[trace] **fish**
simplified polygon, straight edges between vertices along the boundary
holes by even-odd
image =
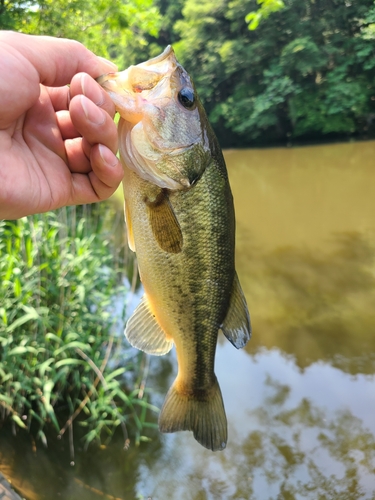
[[[160,55],[120,72],[100,76],[98,81],[110,96],[120,116],[118,126],[119,150],[124,172],[123,182],[127,236],[130,249],[136,253],[140,277],[144,290],[144,296],[125,326],[125,335],[132,346],[152,355],[165,355],[175,344],[178,364],[177,376],[167,394],[159,416],[159,428],[162,433],[191,430],[196,441],[209,450],[223,450],[227,443],[227,420],[221,391],[214,371],[215,355],[219,331],[238,349],[244,347],[251,335],[250,318],[246,301],[235,268],[235,218],[233,200],[223,154],[190,76],[177,60],[173,48],[169,46]]]

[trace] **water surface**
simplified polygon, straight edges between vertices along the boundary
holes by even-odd
[[[77,447],[75,465],[71,468],[67,442],[56,442],[47,450],[33,447],[30,438],[16,439],[3,431],[0,437],[0,468],[29,499],[134,499],[138,498],[199,500],[234,499],[262,499],[375,498],[375,141],[299,148],[229,151],[225,153],[235,202],[237,218],[237,270],[249,304],[253,327],[253,338],[245,349],[238,351],[221,336],[219,342],[216,369],[227,412],[229,431],[228,447],[222,452],[211,453],[197,444],[190,433],[168,435],[150,434],[152,442],[124,451],[119,441],[104,449],[93,448],[86,454]],[[176,372],[174,352],[168,357],[151,359],[148,384],[155,392],[154,400],[159,406]]]

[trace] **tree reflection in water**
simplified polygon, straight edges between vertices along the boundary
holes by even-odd
[[[375,373],[375,234],[371,233],[366,234],[354,232],[333,235],[327,245],[330,250],[317,252],[311,249],[290,247],[278,248],[266,254],[253,249],[239,255],[238,260],[239,273],[253,314],[253,322],[256,333],[248,347],[249,352],[260,346],[277,347],[295,356],[299,366],[304,367],[317,360],[324,360],[349,373]]]
[[[228,447],[223,454],[211,454],[199,448],[186,432],[166,437],[158,463],[140,464],[138,490],[157,499],[161,498],[208,499],[262,500],[267,499],[321,499],[334,498],[347,499],[372,498],[375,493],[375,424],[373,413],[375,398],[373,393],[374,377],[358,375],[354,377],[323,363],[315,363],[303,370],[297,367],[293,359],[274,349],[270,351],[264,350],[254,356],[232,354],[230,346],[222,345],[218,353],[218,373],[227,407],[230,426]],[[235,396],[232,379],[225,378],[225,365],[235,365],[238,385]]]
[[[236,351],[228,342],[218,347],[217,370],[227,408],[229,427],[229,444],[224,452],[212,453],[199,446],[188,432],[162,436],[160,443],[156,432],[153,442],[125,452],[119,442],[105,449],[92,449],[90,453],[84,453],[77,449],[75,468],[70,467],[67,443],[36,450],[24,441],[16,440],[3,431],[0,435],[0,466],[28,498],[35,500],[58,498],[65,500],[105,498],[118,500],[139,499],[227,500],[310,499],[373,499],[375,494],[375,463],[374,376],[351,375],[322,362],[314,363],[303,369],[297,366],[295,360],[276,349],[264,349],[253,355]],[[153,381],[157,384],[158,368],[153,373]],[[236,370],[228,371],[227,366],[236,366]]]
[[[248,436],[242,448],[242,454],[249,458],[255,449],[262,450],[256,454],[257,460],[245,460],[245,466],[252,476],[263,475],[269,488],[275,487],[275,498],[348,498],[352,499],[363,498],[366,488],[366,480],[370,480],[375,470],[375,442],[374,435],[364,428],[362,421],[347,410],[337,411],[332,419],[327,419],[323,410],[311,403],[309,399],[303,398],[297,406],[291,409],[283,409],[289,388],[269,378],[268,383],[275,391],[274,396],[267,398],[269,403],[254,412],[262,426],[268,428],[269,432],[255,431]],[[240,497],[243,493],[237,490],[235,497]]]

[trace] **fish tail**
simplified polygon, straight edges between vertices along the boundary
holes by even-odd
[[[161,432],[168,433],[184,430],[193,431],[194,437],[201,445],[213,451],[221,450],[226,447],[227,437],[227,421],[220,388],[215,376],[215,381],[210,389],[206,391],[202,391],[198,394],[179,392],[176,382],[171,387],[166,396],[159,418],[159,428]]]

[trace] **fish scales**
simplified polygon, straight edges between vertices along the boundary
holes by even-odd
[[[226,208],[231,206],[221,194],[226,181],[217,181],[217,164],[213,161],[207,168],[199,182],[192,189],[179,194],[170,193],[169,198],[172,206],[179,215],[179,221],[184,238],[183,250],[176,254],[169,254],[168,259],[153,237],[150,221],[145,215],[142,183],[146,182],[130,171],[125,174],[124,185],[125,193],[132,219],[134,238],[137,243],[137,256],[141,271],[142,282],[148,296],[152,297],[153,308],[158,310],[158,317],[166,332],[171,332],[178,352],[184,353],[179,362],[180,378],[186,389],[191,389],[205,387],[213,378],[214,357],[218,331],[227,311],[230,292],[234,276],[234,261],[230,251],[233,237],[229,237],[228,232],[233,234],[233,214]],[[189,366],[189,374],[182,371],[182,366]],[[196,373],[196,377],[191,377],[192,370]]]
[[[145,291],[142,301],[128,322],[125,332],[130,343],[146,352],[159,355],[166,354],[175,343],[178,362],[178,374],[166,397],[159,419],[160,430],[164,432],[191,430],[199,443],[212,450],[224,449],[227,441],[227,423],[220,389],[214,371],[215,354],[219,328],[236,347],[243,347],[250,337],[250,321],[246,303],[235,270],[234,256],[235,228],[233,201],[223,156],[189,77],[176,60],[172,49],[168,47],[162,55],[141,65],[142,73],[137,73],[138,66],[130,67],[131,71],[101,79],[101,83],[111,95],[121,116],[119,127],[120,153],[124,168],[124,181],[125,208],[129,245],[136,252],[140,275]],[[145,78],[144,71],[154,72]]]

